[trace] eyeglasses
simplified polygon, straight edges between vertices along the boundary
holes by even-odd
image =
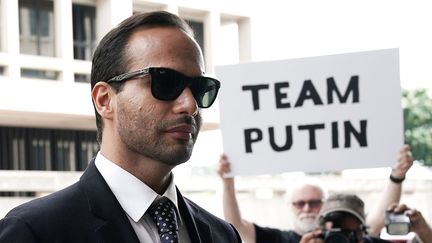
[[[298,209],[303,209],[306,204],[308,204],[310,208],[319,208],[322,204],[322,200],[321,200],[315,199],[317,200],[311,200],[307,201],[301,200],[294,202],[292,202],[292,205]]]
[[[189,77],[179,72],[172,69],[160,67],[151,67],[126,73],[114,77],[108,80],[107,83],[119,83],[143,75],[151,75],[151,90],[153,97],[160,100],[171,101],[179,97],[185,88],[189,86],[199,108],[207,108],[211,106],[216,99],[220,86],[220,82],[213,78],[201,76],[202,77]]]

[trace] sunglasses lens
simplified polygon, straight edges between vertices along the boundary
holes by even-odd
[[[296,208],[301,209],[307,204],[309,205],[309,207],[313,208],[317,208],[321,206],[322,202],[321,200],[313,200],[307,201],[299,200],[301,201],[297,201],[292,203]]]
[[[309,203],[310,207],[314,208],[318,208],[320,205],[321,207],[322,201],[316,200],[311,200],[313,201],[309,201]]]
[[[298,202],[293,202],[293,205],[298,208],[300,209],[304,207],[306,203],[305,201],[296,201]]]
[[[151,68],[150,71],[152,81],[151,82],[151,88],[152,94],[156,99],[168,101],[176,99],[188,85],[192,82],[190,88],[195,99],[197,103],[199,108],[207,108],[211,106],[216,98],[220,86],[219,81],[214,79],[205,77],[190,78],[176,71],[170,69],[160,68]]]
[[[159,68],[154,68],[150,70],[151,76],[152,82],[151,80],[151,85],[152,95],[159,100],[163,100],[167,101],[176,99],[181,93],[186,85],[183,77],[176,72],[172,70]]]
[[[218,81],[214,79],[206,77],[201,77],[203,78],[198,78],[194,79],[194,83],[190,87],[197,103],[200,108],[207,108],[211,106],[215,100],[217,96],[217,95],[220,85]]]

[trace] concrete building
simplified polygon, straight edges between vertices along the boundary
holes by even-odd
[[[189,21],[204,52],[207,72],[212,76],[214,65],[234,63],[253,59],[252,37],[253,15],[243,1],[213,0],[50,0],[0,0],[0,218],[14,206],[38,196],[58,190],[76,181],[87,164],[99,149],[96,140],[94,113],[91,103],[89,79],[91,66],[91,55],[99,39],[122,20],[136,12],[156,10],[166,10],[177,14]],[[285,188],[299,179],[294,174],[284,175],[240,178],[238,185],[239,197],[244,217],[264,225],[289,228],[288,211],[272,211],[277,207],[285,207]],[[176,176],[181,187],[187,195],[217,215],[222,216],[222,211],[219,179],[215,176],[214,165],[217,161],[202,161],[202,165],[193,162],[178,169]],[[389,170],[373,177],[361,175],[317,176],[333,191],[344,191],[357,193],[373,206],[386,182]],[[427,202],[432,196],[432,177],[429,171],[421,178],[414,174],[408,177],[404,192],[403,201],[414,204],[424,212],[428,219],[432,219],[432,210],[428,209]],[[217,130],[201,134],[204,143],[198,144],[194,156],[213,154],[214,159],[221,150],[220,146],[209,151],[204,148],[207,137],[215,144],[220,145],[220,136]],[[218,109],[217,105],[203,112],[204,130],[217,129]],[[221,50],[227,50],[230,55],[222,54]]]
[[[132,0],[0,0],[0,142],[0,168],[2,175],[0,179],[0,214],[4,215],[7,210],[18,203],[63,187],[75,181],[98,150],[96,139],[94,112],[90,95],[90,75],[92,54],[98,42],[107,32],[121,21],[136,12],[143,12],[155,10],[164,10],[178,14],[189,22],[204,53],[207,71],[211,76],[215,63],[224,63],[218,55],[220,32],[228,32],[234,42],[242,42],[241,49],[238,43],[231,44],[238,49],[233,50],[235,62],[250,58],[250,18],[237,6],[219,1],[170,1],[158,0],[154,1]],[[204,130],[214,126],[215,121],[204,120]]]

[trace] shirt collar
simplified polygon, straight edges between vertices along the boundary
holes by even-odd
[[[95,159],[95,165],[117,199],[124,211],[136,222],[140,220],[156,198],[162,197],[140,180],[127,171],[105,157],[99,152]],[[164,194],[162,195],[170,199],[174,204],[178,213],[178,205],[176,189],[173,175],[172,173],[170,183]]]

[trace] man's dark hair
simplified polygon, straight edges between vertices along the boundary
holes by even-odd
[[[174,27],[179,29],[192,36],[194,35],[190,27],[184,20],[173,14],[163,11],[158,11],[154,12],[142,13],[135,14],[121,22],[118,26],[106,34],[100,42],[93,54],[91,76],[91,90],[96,83],[101,81],[105,82],[111,78],[121,74],[127,72],[128,58],[124,47],[126,46],[131,35],[138,29],[158,27]],[[97,140],[100,144],[102,140],[103,122],[101,117],[95,109],[97,132]],[[112,84],[113,88],[118,92],[121,91],[122,84]]]

